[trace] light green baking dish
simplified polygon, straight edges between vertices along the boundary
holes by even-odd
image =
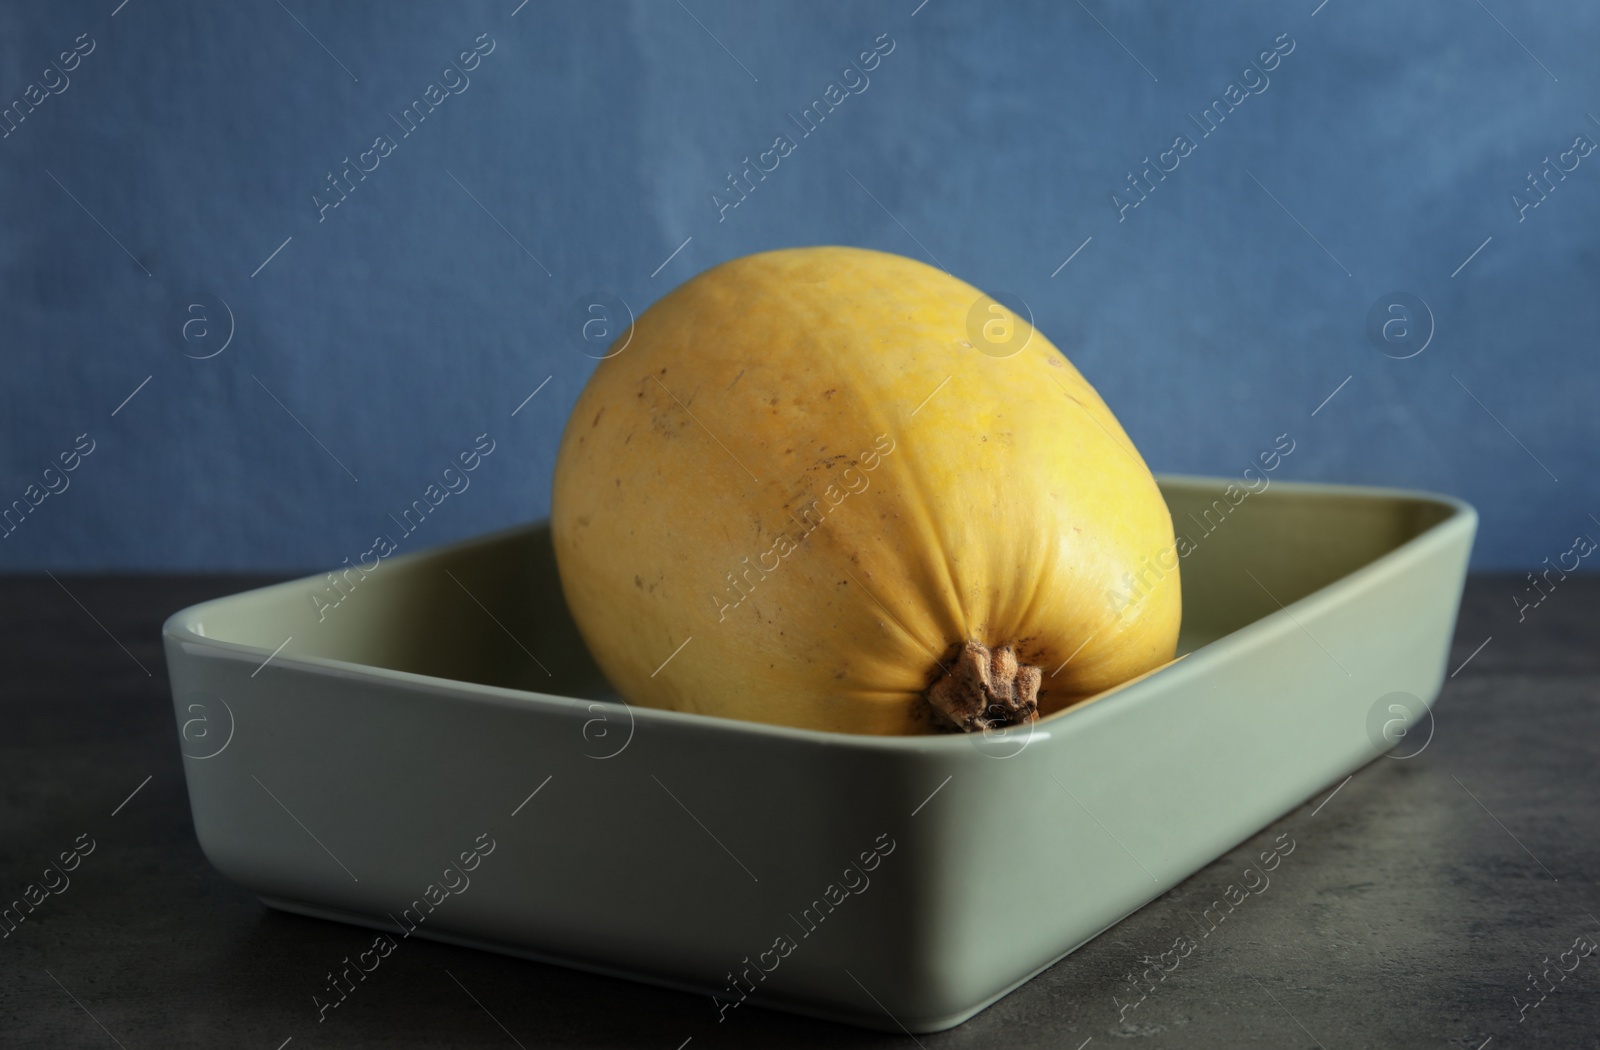
[[[329,579],[300,579],[183,609],[166,621],[164,637],[196,834],[214,866],[272,906],[380,930],[352,939],[352,966],[378,965],[367,942],[425,936],[705,994],[707,1035],[754,1004],[894,1031],[933,1032],[961,1022],[1383,750],[1368,713],[1393,692],[1433,701],[1441,684],[1477,516],[1464,502],[1425,493],[1279,483],[1230,507],[1223,480],[1167,477],[1161,483],[1176,523],[1195,543],[1181,561],[1185,623],[1177,662],[1011,736],[880,738],[797,730],[621,705],[594,666],[565,609],[544,524],[387,560],[331,610],[313,603]],[[358,975],[334,978],[325,1005]]]

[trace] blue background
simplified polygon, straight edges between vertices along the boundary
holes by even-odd
[[[83,32],[96,42],[69,83],[0,143],[0,406],[0,503],[9,503],[84,431],[96,450],[0,547],[0,566],[16,569],[317,568],[355,556],[481,432],[497,442],[469,488],[430,516],[417,546],[544,516],[560,427],[595,362],[581,353],[572,311],[591,290],[610,290],[638,311],[699,270],[744,253],[797,244],[850,243],[929,258],[982,288],[1017,295],[1105,397],[1155,470],[1234,474],[1284,431],[1297,442],[1279,477],[1433,488],[1468,498],[1482,511],[1477,567],[1532,566],[1596,523],[1600,154],[1587,159],[1520,221],[1510,195],[1578,134],[1600,134],[1600,7],[1536,0],[1374,1],[1189,4],[1105,0],[997,5],[957,2],[752,4],[713,0],[557,5],[544,0],[432,5],[256,0],[216,4],[100,3],[0,6],[0,95],[10,102]],[[721,221],[710,196],[804,107],[884,32],[896,43],[869,80]],[[1369,306],[1395,289],[1421,296],[1436,319],[1432,343],[1407,361],[1382,355],[1365,334]],[[391,119],[483,32],[495,42],[469,83],[405,139]],[[1190,120],[1283,32],[1296,42],[1269,81],[1206,139]],[[1199,146],[1121,222],[1111,199],[1131,169],[1185,133]],[[314,199],[330,171],[383,133],[397,148],[320,222]],[[217,345],[179,334],[187,303],[221,298],[236,318],[233,341],[215,358],[191,359]]]

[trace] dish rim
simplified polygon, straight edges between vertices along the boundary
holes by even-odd
[[[278,669],[389,684],[462,702],[479,702],[533,713],[593,717],[595,707],[628,712],[636,733],[640,725],[758,739],[797,746],[861,748],[874,751],[946,757],[964,750],[979,755],[968,734],[881,735],[810,729],[631,704],[624,700],[598,700],[453,679],[322,656],[296,656],[280,652],[274,661]],[[1230,650],[1249,644],[1254,637],[1297,625],[1295,611],[1315,611],[1339,601],[1336,592],[1383,574],[1389,566],[1415,556],[1418,547],[1446,530],[1473,524],[1478,516],[1472,505],[1456,497],[1424,490],[1283,480],[1276,485],[1322,497],[1344,496],[1435,504],[1451,513],[1392,549],[1310,593],[1157,668],[1037,720],[1019,751],[1060,734],[1085,729],[1106,698],[1123,693],[1146,694],[1157,677],[1175,687],[1227,657]],[[319,576],[299,577],[203,601],[174,612],[162,623],[162,638],[186,652],[261,664],[268,648],[206,636],[194,627],[212,608],[276,591],[298,588]],[[393,562],[409,564],[489,544],[547,525],[548,519],[538,519],[399,555]],[[1155,479],[1197,488],[1235,483],[1229,476],[1158,474]]]

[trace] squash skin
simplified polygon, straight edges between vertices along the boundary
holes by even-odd
[[[1158,667],[1173,659],[1182,609],[1172,522],[1154,479],[1110,410],[1066,358],[1036,330],[1016,356],[995,359],[970,346],[968,311],[983,293],[939,270],[902,256],[843,246],[771,251],[726,262],[679,286],[638,318],[622,351],[601,361],[566,424],[553,480],[552,533],[564,594],[589,649],[617,691],[631,703],[806,728],[876,735],[932,732],[924,692],[957,644],[1014,645],[1019,659],[1044,669],[1040,709],[1046,714]]]

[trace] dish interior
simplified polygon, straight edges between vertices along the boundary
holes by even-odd
[[[286,655],[327,659],[466,682],[587,699],[618,699],[592,660],[563,600],[546,522],[385,561],[370,573],[347,569],[341,574],[296,580],[193,608],[186,625],[205,638],[271,650],[292,635]],[[1183,621],[1178,653],[1192,652],[1346,576],[1396,549],[1457,512],[1450,503],[1421,495],[1276,482],[1254,494],[1223,479],[1160,478],[1182,552],[1152,552],[1151,566],[1178,562],[1183,592]],[[1248,564],[1256,579],[1238,569]]]

